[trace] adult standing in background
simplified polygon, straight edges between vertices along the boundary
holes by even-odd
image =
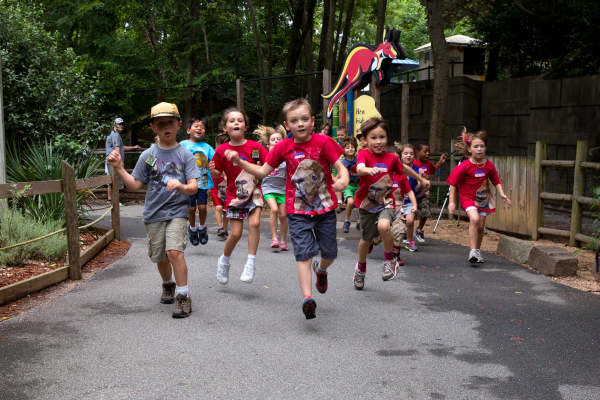
[[[134,146],[125,146],[120,135],[124,129],[124,120],[121,118],[115,118],[113,129],[110,134],[106,139],[105,153],[106,157],[114,150],[118,150],[120,153],[123,166],[124,164],[124,152],[127,151],[136,150],[140,148],[138,145]],[[107,185],[108,189],[107,196],[107,202],[110,203],[111,201],[111,190],[110,185]],[[107,161],[105,161],[105,171],[108,176],[109,173],[109,165]],[[126,203],[120,201],[120,206],[126,206]]]

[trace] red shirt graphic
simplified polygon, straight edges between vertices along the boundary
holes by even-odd
[[[393,184],[393,190],[391,194],[394,198],[394,210],[399,211],[403,208],[404,200],[405,196],[412,190],[410,184],[406,175],[402,175],[392,174]]]
[[[264,147],[255,141],[248,140],[243,145],[237,146],[233,146],[229,143],[224,143],[218,147],[213,158],[216,169],[225,173],[228,178],[225,205],[225,209],[229,206],[242,209],[246,209],[263,206],[263,198],[258,179],[243,170],[236,164],[227,160],[225,153],[226,150],[233,150],[239,153],[239,159],[243,159],[253,164],[264,163],[268,153]]]
[[[394,208],[394,199],[391,194],[393,190],[393,174],[400,176],[404,175],[402,164],[395,155],[385,152],[378,155],[367,150],[359,152],[357,159],[357,166],[363,164],[368,168],[378,167],[383,171],[375,176],[365,175],[361,175],[360,178],[359,188],[356,194],[355,203],[359,208],[372,213],[377,213],[381,211],[385,208]]]
[[[337,201],[332,185],[331,167],[345,151],[331,138],[325,135],[313,134],[307,142],[301,143],[295,143],[293,138],[281,140],[268,154],[266,163],[275,168],[285,161],[287,166],[286,187],[286,213],[291,214],[321,215],[337,208]]]
[[[495,211],[495,202],[491,192],[490,181],[494,187],[501,183],[496,169],[492,162],[487,159],[483,165],[476,165],[468,159],[455,168],[447,179],[447,183],[455,187],[459,187],[459,194],[460,204],[463,209],[473,206],[480,210],[490,213]]]
[[[420,176],[421,175],[433,175],[435,172],[435,167],[433,163],[429,160],[427,159],[423,162],[419,161],[416,157],[413,162],[414,166],[418,167]]]

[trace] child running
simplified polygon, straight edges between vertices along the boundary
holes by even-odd
[[[413,239],[415,215],[420,199],[426,197],[426,192],[422,187],[418,186],[417,180],[411,177],[407,179],[414,194],[414,198],[406,198],[404,201],[404,214],[406,221],[406,240],[404,244],[406,249],[412,252],[418,252],[418,247]],[[420,168],[414,165],[415,151],[414,147],[410,144],[405,144],[402,148],[401,159],[404,165],[408,166],[418,173]]]
[[[339,158],[344,151],[333,139],[325,135],[311,134],[310,127],[314,120],[311,107],[306,99],[302,98],[286,103],[282,110],[285,128],[293,133],[293,139],[282,140],[269,153],[265,164],[257,166],[243,160],[236,151],[228,151],[227,158],[238,163],[241,168],[258,177],[265,177],[275,170],[276,166],[285,161],[287,166],[286,189],[286,206],[291,238],[297,263],[299,282],[303,297],[302,310],[307,320],[315,318],[316,302],[312,296],[312,270],[316,275],[316,288],[321,293],[325,293],[328,287],[327,270],[337,256],[335,200],[335,191],[343,191],[348,184],[348,173]],[[331,168],[332,164],[338,173],[336,182],[332,183]],[[313,262],[312,258],[318,255],[321,251],[321,259]]]
[[[282,162],[274,171],[262,180],[261,186],[265,200],[270,208],[270,226],[272,235],[271,248],[278,248],[282,251],[287,251],[288,247],[286,239],[288,228],[287,216],[285,208],[286,168],[286,163]],[[285,129],[281,126],[276,130],[272,128],[259,125],[258,129],[253,132],[260,138],[261,144],[271,151],[277,143],[283,139],[285,134]],[[278,218],[280,222],[281,241],[278,240],[277,233],[277,226]]]
[[[195,159],[200,175],[198,182],[198,192],[190,197],[188,239],[193,246],[200,244],[205,245],[209,240],[207,227],[205,226],[207,214],[208,191],[212,189],[214,185],[212,178],[209,172],[208,165],[216,151],[208,144],[203,141],[206,135],[206,122],[194,117],[190,117],[187,122],[187,133],[189,136],[189,140],[184,140],[180,144],[191,152]],[[199,227],[195,223],[196,208],[198,209],[199,219]]]
[[[264,203],[258,179],[240,168],[237,163],[228,161],[225,155],[227,151],[235,151],[240,158],[252,164],[259,162],[264,163],[268,152],[257,142],[245,139],[244,134],[249,121],[246,115],[242,110],[232,107],[224,111],[221,118],[220,127],[224,132],[218,135],[226,142],[218,147],[215,154],[214,162],[209,165],[213,177],[219,177],[222,170],[227,177],[227,185],[225,206],[226,216],[230,219],[231,233],[226,241],[222,256],[218,259],[217,274],[218,281],[225,286],[229,280],[230,258],[243,233],[243,220],[248,218],[248,258],[240,278],[242,282],[250,283],[254,280],[256,255],[260,236],[260,214]]]
[[[428,142],[424,141],[419,141],[414,144],[415,155],[414,164],[418,169],[419,174],[429,179],[430,176],[434,175],[447,158],[446,154],[442,154],[437,164],[435,165],[429,160],[430,152],[430,147]],[[419,225],[415,232],[415,236],[418,242],[425,243],[425,237],[423,231],[427,219],[432,217],[429,200],[429,193],[427,190],[424,196],[418,197]]]
[[[343,233],[349,233],[351,215],[354,208],[354,199],[359,186],[359,177],[356,171],[356,165],[357,159],[356,154],[357,148],[356,139],[349,137],[340,140],[340,144],[344,151],[344,157],[340,158],[343,164],[349,172],[349,183],[346,189],[342,192],[344,201],[346,202],[346,209],[345,213],[346,217],[343,225],[341,229]],[[360,219],[356,225],[356,229],[360,232]]]
[[[472,263],[484,263],[480,249],[483,238],[486,216],[495,211],[495,203],[488,180],[495,186],[502,200],[510,206],[511,202],[504,192],[495,166],[485,158],[487,133],[483,130],[476,133],[466,133],[466,128],[463,128],[463,133],[455,145],[456,150],[469,158],[456,167],[451,173],[447,180],[450,186],[448,212],[453,213],[456,206],[456,188],[460,186],[459,197],[462,206],[470,219],[469,236],[470,251],[468,261]]]
[[[217,226],[217,237],[222,241],[226,240],[228,236],[227,227],[229,221],[223,208],[226,200],[226,195],[227,181],[224,173],[222,173],[223,177],[213,178],[214,187],[210,190],[213,206],[215,209],[215,218]]]
[[[114,168],[127,188],[133,192],[140,190],[143,184],[147,184],[147,188],[142,221],[147,229],[149,257],[155,262],[163,281],[160,303],[169,304],[176,303],[172,316],[176,318],[186,318],[192,312],[191,299],[188,294],[188,271],[184,256],[186,244],[187,221],[190,197],[198,191],[197,179],[201,177],[194,156],[176,141],[176,134],[182,124],[176,105],[163,102],[151,107],[150,126],[157,135],[158,141],[156,145],[144,151],[138,160],[131,175],[123,167],[120,153],[115,150],[106,159]]]
[[[359,290],[363,290],[366,271],[368,250],[374,239],[380,234],[384,245],[384,260],[382,266],[382,280],[387,281],[395,277],[397,264],[394,258],[393,250],[394,240],[391,229],[395,214],[394,209],[395,205],[392,195],[394,173],[398,178],[403,175],[403,165],[396,156],[385,151],[389,129],[389,124],[383,119],[372,117],[361,125],[361,132],[366,139],[368,147],[366,151],[360,152],[357,158],[357,171],[360,176],[360,184],[356,196],[362,228],[361,240],[358,246],[358,258],[353,280],[355,288]]]

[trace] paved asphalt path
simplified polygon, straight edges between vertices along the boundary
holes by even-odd
[[[301,311],[301,296],[292,252],[280,253],[269,249],[268,218],[263,218],[255,282],[249,285],[239,281],[247,251],[246,235],[232,257],[230,284],[223,286],[216,281],[216,261],[224,245],[215,238],[214,218],[209,213],[210,243],[186,249],[194,311],[188,319],[171,319],[172,305],[159,304],[160,278],[146,254],[145,232],[141,221],[141,205],[122,208],[123,236],[134,244],[127,255],[70,293],[0,324],[0,399],[233,399],[340,399],[357,398],[438,399],[600,399],[600,297],[560,285],[493,254],[484,253],[486,263],[478,268],[469,267],[466,247],[428,239],[418,253],[403,252],[404,267],[396,280],[383,283],[380,273],[382,249],[377,247],[370,256],[365,289],[359,292],[352,287],[352,271],[356,262],[358,235],[353,226],[350,234],[338,233],[339,257],[330,270],[327,294],[313,294],[318,304],[316,319],[306,320]]]

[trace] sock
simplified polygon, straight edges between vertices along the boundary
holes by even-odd
[[[196,226],[191,226],[190,224],[190,229],[192,232],[196,232],[198,229],[198,227]]]
[[[180,294],[187,298],[188,295],[188,286],[184,286],[180,287],[181,286],[176,286],[176,295]]]
[[[230,263],[229,259],[231,258],[223,255],[221,257],[221,262],[226,265],[229,265]]]
[[[320,268],[320,262],[316,269],[316,272],[320,275],[326,274],[328,273]]]
[[[248,255],[247,264],[249,264],[253,266],[255,265],[255,263],[256,255],[250,255],[250,254]]]
[[[312,296],[306,296],[306,298],[305,296],[303,300],[310,299],[312,299]]]
[[[386,261],[393,260],[393,252],[388,253],[384,252],[384,260]]]
[[[393,249],[393,253],[396,254],[400,254],[401,248],[402,247],[394,245]]]
[[[198,229],[200,230],[204,230],[205,229],[205,225],[198,225]]]
[[[360,272],[365,273],[366,273],[366,268],[367,264],[365,261],[364,263],[358,262],[358,263],[357,267]]]
[[[166,281],[163,280],[163,283],[166,284],[170,284],[175,282],[173,276],[171,276],[170,280]]]
[[[350,222],[350,220],[346,219],[345,218],[345,222]]]
[[[342,201],[340,200],[338,200],[338,204],[342,204]]]

